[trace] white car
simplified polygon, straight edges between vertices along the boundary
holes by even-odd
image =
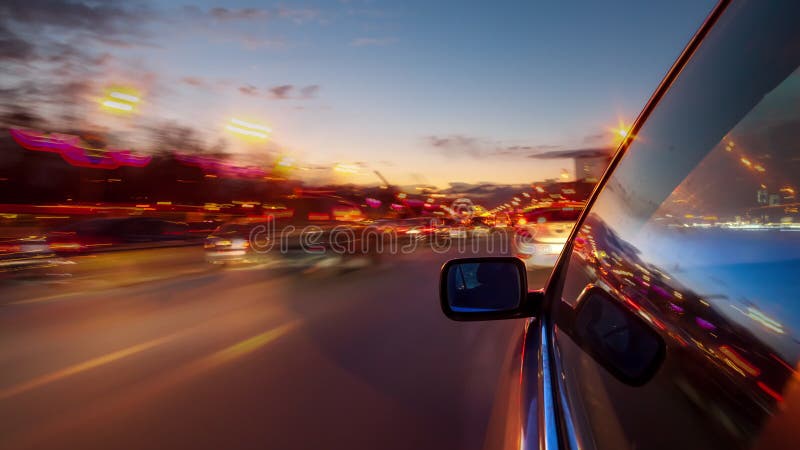
[[[516,226],[513,242],[516,256],[523,260],[529,270],[554,266],[585,204],[578,202],[555,202],[546,204],[539,204],[534,208],[525,211]]]

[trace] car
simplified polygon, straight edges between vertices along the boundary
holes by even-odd
[[[502,229],[506,228],[510,226],[512,221],[508,213],[498,213],[495,218],[494,227]]]
[[[508,403],[503,447],[610,449],[659,448],[797,448],[800,398],[797,391],[800,318],[797,296],[797,274],[800,269],[800,218],[794,193],[800,176],[800,109],[796,100],[800,98],[800,2],[721,1],[664,78],[619,147],[609,167],[580,216],[542,289],[528,291],[525,262],[515,256],[453,259],[441,267],[440,304],[445,316],[458,321],[525,319],[523,343],[511,365],[520,371],[510,374],[509,387],[497,391],[515,393]]]
[[[389,242],[395,241],[396,252],[402,249],[410,250],[430,246],[439,246],[446,245],[450,238],[451,229],[457,223],[449,218],[433,216],[418,217],[399,219],[379,219],[370,223],[369,227],[374,228],[379,231],[384,241],[384,247],[388,248]]]
[[[485,238],[489,236],[492,230],[492,223],[489,218],[485,217],[474,217],[470,219],[469,228],[470,226],[470,236],[474,238]]]
[[[396,220],[388,227],[384,228],[387,234],[395,233],[397,238],[403,243],[409,243],[412,241],[423,241],[432,239],[437,231],[437,227],[435,227],[434,219],[423,217],[411,218]]]
[[[515,235],[512,241],[516,256],[523,260],[529,270],[541,268],[553,267],[564,246],[570,233],[584,206],[583,202],[548,202],[539,204],[523,211],[523,212],[515,228]]]
[[[190,233],[186,223],[147,217],[124,217],[122,218],[97,218],[75,222],[52,231],[47,236],[47,241],[51,250],[60,255],[69,255],[108,251],[183,245],[189,245],[198,242],[198,238]]]
[[[51,250],[45,237],[36,235],[33,235],[25,237],[12,239],[5,239],[0,242],[0,273],[16,273],[29,270],[51,267],[62,264],[63,260],[60,258]]]

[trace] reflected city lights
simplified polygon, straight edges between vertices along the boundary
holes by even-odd
[[[782,325],[778,322],[773,319],[768,317],[758,310],[749,306],[747,309],[747,317],[759,323],[765,327],[779,334],[783,334],[784,332]]]

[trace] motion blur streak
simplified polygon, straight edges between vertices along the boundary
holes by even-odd
[[[8,398],[66,378],[119,360],[148,350],[168,342],[178,337],[181,333],[173,333],[168,335],[135,345],[76,364],[46,375],[41,376],[0,391],[0,400],[4,400]]]

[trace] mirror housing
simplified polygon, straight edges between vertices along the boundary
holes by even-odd
[[[529,292],[527,286],[527,274],[525,265],[520,259],[513,257],[481,257],[453,259],[447,262],[442,266],[440,274],[440,299],[442,310],[448,318],[458,321],[474,321],[519,318],[535,316],[539,311],[543,297],[543,291]]]
[[[623,303],[599,287],[590,285],[581,293],[572,321],[574,325],[567,331],[571,338],[598,363],[626,385],[637,386],[644,385],[657,373],[665,358],[666,344],[657,331],[641,316],[626,308]]]

